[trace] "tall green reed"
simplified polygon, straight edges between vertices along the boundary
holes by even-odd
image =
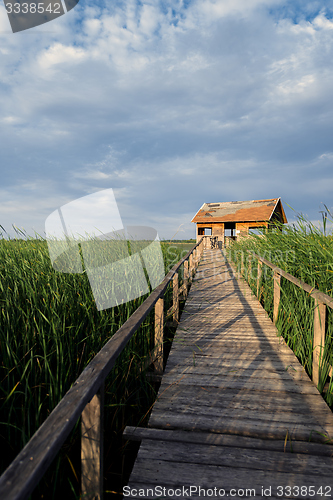
[[[1,471],[5,469],[57,404],[84,368],[111,337],[145,299],[147,295],[110,309],[101,311],[97,310],[86,274],[67,274],[56,271],[51,267],[46,240],[29,238],[12,240],[0,239],[0,404]],[[115,439],[120,447],[119,435],[126,424],[136,425],[140,421],[144,424],[147,419],[146,415],[155,397],[155,390],[140,369],[144,360],[152,346],[153,314],[150,314],[128,344],[106,382],[106,425],[110,447]],[[51,489],[65,477],[78,490],[77,478],[78,456],[72,457],[70,450],[77,448],[78,432],[76,428],[57,462],[67,465],[67,474],[59,473],[62,469],[55,466],[45,479],[49,491],[56,497],[57,493]],[[166,272],[188,251],[185,247],[161,243]],[[166,293],[165,309],[171,306],[171,290]]]
[[[230,257],[240,267],[243,254],[245,275],[253,292],[257,295],[257,260],[249,255],[253,252],[257,254],[313,287],[333,297],[333,235],[327,232],[327,221],[331,215],[328,210],[329,217],[325,216],[325,220],[322,229],[318,228],[302,216],[298,216],[296,223],[290,226],[273,225],[268,231],[263,231],[258,235],[253,235],[234,243],[229,250]],[[312,376],[313,337],[313,314],[315,306],[315,301],[309,294],[284,278],[281,278],[281,289],[280,310],[277,323],[278,331],[285,339],[308,372]],[[333,364],[333,311],[327,306],[326,325],[326,338],[324,356],[326,367],[322,370],[319,388],[321,392],[328,380],[329,386],[325,394],[325,398],[329,405],[333,407],[333,379],[327,378],[328,366]],[[273,271],[263,264],[260,282],[260,301],[271,318],[273,318]]]

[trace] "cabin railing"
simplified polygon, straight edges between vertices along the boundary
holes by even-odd
[[[114,366],[118,357],[151,310],[155,307],[154,349],[148,356],[145,367],[154,364],[154,372],[156,376],[161,376],[163,372],[164,299],[164,295],[168,286],[172,280],[173,292],[173,304],[165,316],[172,317],[173,324],[177,324],[179,319],[179,307],[180,295],[186,296],[203,250],[203,238],[168,272],[161,284],[160,284],[117,331],[87,366],[55,408],[0,478],[0,500],[26,500],[40,481],[81,415],[81,487],[82,497],[86,500],[103,500],[103,439],[104,381]],[[178,272],[183,264],[183,283],[180,288]]]
[[[322,365],[322,359],[325,347],[325,339],[326,307],[333,309],[333,298],[309,285],[273,264],[271,262],[251,251],[248,251],[248,263],[247,270],[245,270],[244,255],[242,251],[241,261],[238,270],[239,274],[246,279],[251,274],[252,264],[252,258],[257,260],[256,292],[258,300],[260,300],[260,282],[263,270],[262,268],[263,264],[272,269],[273,273],[273,323],[276,324],[279,312],[281,289],[281,276],[305,291],[315,300],[314,315],[313,340],[312,378],[314,384],[318,387]],[[333,371],[332,366],[329,367],[328,375],[331,376]]]

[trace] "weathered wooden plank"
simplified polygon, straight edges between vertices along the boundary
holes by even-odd
[[[235,489],[255,489],[257,497],[262,498],[260,495],[263,486],[267,488],[271,487],[273,491],[273,498],[277,496],[278,486],[315,486],[318,491],[320,487],[330,487],[326,491],[332,496],[332,479],[324,478],[321,476],[317,476],[306,471],[302,473],[293,472],[293,469],[286,473],[277,471],[263,470],[256,470],[240,467],[231,468],[226,466],[206,465],[157,460],[153,461],[140,458],[140,452],[132,473],[132,480],[134,484],[141,484],[144,476],[144,484],[155,485],[163,485],[171,487],[188,486],[195,485],[204,488],[211,489],[215,487],[222,488],[228,492],[230,497],[230,490]],[[148,443],[143,442],[142,446],[148,446]],[[163,470],[163,476],[157,473]]]
[[[191,404],[185,405],[180,408],[176,401],[174,404],[167,401],[159,401],[155,407],[155,414],[158,410],[163,416],[163,422],[171,423],[173,418],[179,418],[186,413],[186,417],[192,420],[198,415],[204,418],[211,418],[212,421],[223,420],[224,424],[232,422],[237,419],[237,421],[252,420],[256,420],[259,425],[268,427],[270,429],[277,423],[285,428],[289,426],[293,427],[298,424],[314,430],[329,434],[333,439],[333,426],[332,419],[326,418],[326,423],[324,414],[319,415],[323,418],[318,418],[318,416],[292,412],[280,411],[279,407],[268,409],[260,407],[254,408],[249,405],[240,405],[236,408],[232,407],[222,408],[213,404],[210,406]],[[152,419],[152,426],[154,421]]]
[[[223,339],[228,334],[228,338],[233,337],[237,337],[241,338],[250,336],[258,339],[262,338],[266,338],[271,341],[274,340],[277,344],[280,337],[277,337],[275,331],[262,328],[255,326],[245,324],[245,325],[229,325],[209,328],[209,326],[204,329],[202,324],[197,328],[190,325],[187,326],[183,325],[182,328],[177,331],[175,337],[185,337],[194,338],[197,336],[207,339],[207,343],[212,338],[219,338]]]
[[[178,403],[180,408],[195,407],[200,411],[200,407],[213,406],[218,409],[222,410],[226,408],[249,410],[255,410],[264,412],[276,410],[278,412],[307,415],[310,420],[317,419],[324,424],[332,424],[332,416],[331,412],[327,411],[327,406],[319,394],[315,395],[305,395],[294,393],[279,393],[271,391],[241,390],[236,392],[232,389],[228,388],[220,389],[217,395],[215,387],[202,387],[187,385],[184,391],[184,386],[174,385],[163,387],[163,392],[155,404],[156,411],[162,405],[169,403],[170,405]],[[207,411],[203,408],[203,412]]]
[[[264,450],[277,451],[285,453],[292,453],[305,454],[317,456],[333,457],[333,445],[308,442],[285,440],[266,440],[233,435],[175,430],[169,430],[153,428],[146,428],[127,426],[124,431],[123,435],[124,439],[139,441],[146,439],[161,441],[180,442],[194,444],[211,445],[223,447],[225,446],[246,449]]]
[[[309,473],[318,477],[324,477],[332,475],[333,463],[333,458],[325,456],[316,456],[293,453],[284,454],[283,451],[279,451],[256,449],[244,449],[240,447],[218,446],[209,444],[182,442],[177,442],[165,440],[158,442],[150,440],[140,450],[140,460],[171,461],[187,464],[215,465],[219,467],[241,468],[288,473],[289,474],[292,469],[293,473],[300,473],[304,474]]]
[[[196,348],[198,353],[207,351],[207,354],[214,352],[218,352],[221,357],[223,353],[229,351],[236,351],[235,355],[237,358],[237,351],[240,355],[245,352],[248,347],[249,351],[249,356],[255,356],[260,354],[265,355],[265,353],[272,353],[273,356],[278,356],[282,357],[289,354],[290,349],[283,343],[276,343],[264,344],[258,347],[256,344],[247,342],[245,337],[243,344],[243,348],[241,345],[233,346],[234,342],[224,343],[220,340],[215,338],[215,342],[210,341],[205,343],[203,338],[194,339],[192,343],[187,336],[176,336],[175,341],[175,345],[171,348],[175,350],[186,348]]]
[[[247,314],[239,309],[237,313],[233,314],[220,313],[219,311],[214,309],[208,312],[192,313],[187,313],[185,310],[182,320],[183,325],[190,326],[191,324],[194,326],[198,326],[202,325],[202,321],[206,319],[210,321],[214,321],[215,324],[219,324],[220,327],[223,327],[224,323],[231,322],[229,321],[237,322],[237,326],[245,326],[247,325],[253,327],[266,328],[268,327],[271,331],[278,332],[272,324],[269,318],[264,317],[260,317],[254,313]]]
[[[189,344],[205,345],[207,346],[218,345],[227,347],[228,345],[237,343],[237,346],[242,347],[242,345],[252,347],[256,345],[259,347],[277,347],[283,343],[279,344],[275,337],[267,337],[263,335],[243,335],[245,336],[234,334],[229,335],[226,331],[225,335],[221,335],[218,331],[215,335],[212,333],[206,337],[202,334],[198,334],[191,340],[193,336],[187,335],[182,335],[179,333],[176,337],[177,341],[183,340]]]
[[[176,349],[172,356],[168,361],[166,370],[182,365],[183,367],[188,366],[207,367],[207,368],[211,366],[216,368],[218,358],[220,360],[219,367],[227,369],[230,368],[244,368],[256,369],[260,368],[264,370],[273,370],[279,372],[284,372],[289,370],[304,371],[303,367],[291,357],[281,359],[276,356],[273,358],[269,358],[265,356],[259,357],[245,357],[245,352],[243,357],[238,357],[221,355],[216,357],[210,356],[203,356],[197,355],[186,357],[182,356]]]
[[[191,385],[196,384],[199,386],[208,387],[214,387],[218,389],[225,387],[236,389],[250,389],[260,391],[270,391],[287,393],[312,394],[317,394],[317,390],[311,382],[307,383],[305,381],[299,382],[296,380],[281,380],[281,378],[261,380],[261,377],[242,377],[214,376],[204,375],[193,373],[185,373],[181,374],[178,373],[174,374],[166,374],[163,378],[163,385],[168,385],[176,383],[183,385],[190,383]]]
[[[271,331],[277,333],[275,328],[269,319],[264,317],[260,318],[254,314],[245,314],[247,313],[239,310],[234,315],[222,313],[218,310],[211,310],[210,312],[190,313],[184,312],[182,320],[183,327],[200,327],[205,320],[207,320],[218,326],[223,328],[224,324],[231,322],[238,324],[234,326],[241,327],[246,326],[254,328],[263,329],[267,328]]]
[[[203,335],[195,339],[191,342],[190,336],[177,334],[175,337],[176,340],[175,347],[176,348],[182,345],[199,345],[204,348],[208,348],[213,346],[217,348],[220,347],[219,351],[222,351],[222,347],[232,347],[232,344],[235,344],[235,341],[228,341],[229,336],[227,332],[225,339],[218,334],[207,340],[206,341]],[[282,353],[288,353],[289,349],[284,342],[274,338],[266,338],[266,341],[261,342],[261,338],[255,338],[252,340],[247,336],[237,341],[237,347],[241,349],[243,343],[244,347],[252,347],[260,351],[268,348],[270,351]],[[255,347],[257,343],[259,347]]]
[[[248,351],[249,357],[258,355],[262,354],[267,356],[271,353],[277,356],[284,356],[285,354],[284,350],[278,346],[268,345],[270,344],[258,346],[259,345],[255,343],[239,342],[229,342],[227,345],[217,341],[213,341],[209,344],[202,342],[199,340],[192,343],[188,342],[184,339],[182,340],[178,339],[175,348],[175,350],[181,351],[183,349],[189,349],[193,352],[204,354],[211,352],[212,350],[225,349],[225,353],[229,352],[233,352],[237,357],[237,353],[242,352]]]
[[[263,380],[272,381],[274,380],[283,382],[285,381],[292,382],[290,381],[304,382],[305,384],[309,384],[313,387],[311,380],[305,372],[304,370],[281,370],[279,371],[263,369],[262,367],[247,367],[247,368],[232,366],[217,366],[201,364],[200,365],[193,363],[192,365],[188,364],[182,373],[186,373],[186,377],[197,376],[219,377],[225,379],[242,379],[244,378],[248,380],[259,379],[258,384],[263,385]],[[177,364],[173,366],[168,366],[168,368],[165,372],[165,380],[168,381],[170,377],[179,376],[179,365]],[[314,389],[311,393],[315,393]]]

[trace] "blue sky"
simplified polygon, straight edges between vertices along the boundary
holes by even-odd
[[[15,34],[11,33],[4,6],[0,4],[0,130],[1,144],[0,223],[9,233],[13,223],[30,234],[43,233],[45,219],[61,205],[103,189],[113,188],[124,224],[153,226],[162,238],[170,238],[179,230],[177,238],[194,237],[195,231],[191,219],[203,203],[281,197],[290,221],[296,217],[287,204],[316,224],[324,204],[333,209],[333,4],[325,1],[231,0],[112,2],[81,0],[78,6],[67,14],[45,25]]]

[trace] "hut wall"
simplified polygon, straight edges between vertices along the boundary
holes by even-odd
[[[206,222],[208,223],[197,223],[196,236],[196,240],[198,243],[204,234],[204,229],[207,228],[211,228],[212,232],[212,236],[217,236],[219,241],[223,241],[224,239],[224,223],[210,223]]]
[[[268,227],[268,223],[263,221],[261,222],[240,222],[236,223],[236,236],[241,238],[242,237],[247,236],[249,233],[249,229],[253,228],[257,228]]]

